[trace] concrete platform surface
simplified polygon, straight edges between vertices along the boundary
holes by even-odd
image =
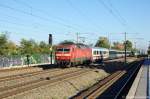
[[[150,97],[150,78],[149,80],[150,76],[150,66],[149,68],[150,64],[150,60],[146,59],[145,60],[142,66],[139,71],[135,80],[133,83],[133,84],[126,98],[127,99],[149,99]]]

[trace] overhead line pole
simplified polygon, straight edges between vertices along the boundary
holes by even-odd
[[[134,42],[135,46],[135,50],[136,48],[136,41]]]
[[[137,52],[136,45],[136,41],[134,42],[135,46],[135,57],[137,57]]]
[[[149,40],[148,52],[148,59],[150,59],[150,42]]]
[[[76,43],[78,44],[79,42],[79,33],[77,31],[76,35],[77,39]]]
[[[125,37],[124,47],[125,53],[125,58],[124,63],[126,64],[127,59],[126,54],[127,50],[126,41],[126,35],[127,33],[125,31],[124,35],[125,33],[124,37]]]

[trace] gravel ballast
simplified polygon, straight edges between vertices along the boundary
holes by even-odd
[[[54,83],[56,84],[42,86],[38,88],[31,90],[27,92],[22,93],[15,96],[9,97],[6,99],[61,99],[68,98],[76,94],[80,91],[85,89],[91,86],[95,83],[101,79],[102,79],[107,76],[109,75],[105,72],[106,71],[95,69],[91,69],[91,71],[87,73],[85,73],[85,74],[75,78],[69,79],[65,81],[58,83]]]
[[[19,75],[20,74],[33,72],[40,71],[44,69],[38,67],[34,67],[32,67],[34,68],[24,69],[20,70],[22,69],[18,70],[9,71],[1,72],[0,70],[0,77],[10,76],[15,75]]]
[[[95,68],[81,68],[84,69],[89,69],[90,71],[84,74],[80,75],[79,76],[74,78],[68,79],[64,81],[52,84],[44,85],[40,87],[18,94],[17,95],[8,97],[7,99],[67,99],[75,95],[79,92],[83,90],[88,88],[100,80],[101,80],[109,75],[114,72],[118,70],[119,70],[124,67],[124,62],[120,61],[116,62],[113,62],[107,63],[103,65],[99,66],[99,65]],[[133,60],[129,60],[127,61],[131,61]],[[79,70],[79,67],[78,68]]]
[[[7,86],[11,86],[19,84],[26,82],[28,82],[42,78],[51,77],[59,74],[68,72],[80,69],[78,68],[69,68],[65,69],[54,69],[48,70],[49,72],[43,74],[39,74],[32,76],[22,78],[18,79],[8,80],[1,82],[0,83],[0,88],[3,88]]]

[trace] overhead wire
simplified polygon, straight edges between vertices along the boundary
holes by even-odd
[[[36,26],[37,28],[37,24],[39,29],[40,26],[40,30],[42,27],[42,30],[47,31],[49,32],[49,28],[48,30],[49,26],[48,25],[39,23],[40,22],[34,22],[30,23],[33,24],[35,28]],[[20,20],[24,20],[19,17],[13,16],[12,16],[2,13],[0,14],[3,15],[8,18],[12,18],[18,21],[18,20],[22,21]],[[47,28],[46,29],[46,27],[47,27]]]
[[[18,29],[18,26],[22,28],[26,30],[28,29],[36,32],[38,32],[40,31],[36,28],[26,27],[26,25],[21,23],[12,22],[7,20],[4,20],[0,19],[0,23],[1,22],[12,24],[17,26]],[[38,34],[33,34],[36,35],[38,36]],[[4,25],[3,26],[4,28]],[[6,27],[6,26],[5,25],[5,27]],[[7,25],[7,27],[8,27],[8,26]],[[26,28],[27,29],[25,29],[25,28]],[[45,30],[45,32],[46,32],[46,31]]]
[[[120,18],[127,26],[127,21],[126,20],[120,13],[112,4],[110,0],[107,0],[109,5],[110,5],[111,8],[115,11],[118,16],[119,18],[120,16]]]
[[[0,27],[7,28],[12,28],[18,30],[19,29],[20,30],[24,29],[23,30],[28,30],[26,29],[31,30],[34,32],[37,32],[34,35],[38,35],[37,36],[40,34],[37,34],[38,31],[39,33],[39,30],[41,30],[41,28],[40,29],[38,28],[36,26],[32,26],[28,27],[28,25],[24,24],[21,22],[20,23],[9,21],[8,19],[6,20],[0,19],[0,22],[7,23],[15,25],[16,26],[12,26],[1,24],[0,23]],[[5,14],[1,14],[8,18],[12,18],[18,21],[18,20],[22,20],[20,18],[12,16]],[[27,31],[26,33],[23,33],[23,31],[20,33],[14,32],[12,33],[16,33],[18,36],[18,34],[24,36],[24,35],[28,35]],[[46,32],[46,34],[48,30],[44,29],[43,28],[42,31],[42,32]],[[12,31],[11,30],[11,32],[12,32]],[[42,29],[43,27],[44,28],[43,26]]]
[[[41,28],[40,26],[40,29],[36,26],[34,25],[35,26],[30,26],[30,27],[27,25],[20,22],[21,23],[18,23],[7,20],[0,19],[1,23],[2,22],[8,23],[16,25],[20,27],[31,29],[37,29],[37,30],[50,31],[42,28],[44,27]],[[17,19],[15,20],[19,20],[19,18],[12,16],[11,16],[7,15],[9,16],[5,15],[5,17]]]
[[[69,5],[81,16],[82,16],[84,20],[87,19],[89,24],[90,22],[91,24],[89,25],[93,25],[91,26],[93,27],[97,30],[100,31],[98,30],[103,30],[103,27],[101,26],[96,25],[96,23],[94,23],[93,19],[89,18],[84,12],[79,9],[78,10],[78,6],[77,8],[70,0],[66,0],[66,1],[68,4]],[[98,35],[97,33],[93,32],[93,34]]]
[[[125,27],[127,25],[119,16],[115,14],[113,10],[107,5],[105,3],[103,0],[97,0],[98,2],[99,3],[105,7],[103,8],[106,8],[111,15],[123,26]]]
[[[28,11],[20,10],[20,9],[17,9],[6,5],[0,4],[0,7],[6,8],[10,10],[11,10],[28,15],[32,16],[32,17],[35,17],[39,19],[44,20],[44,21],[50,21],[50,19],[49,18],[47,18],[35,14],[33,12],[28,12]],[[31,29],[30,27],[28,27],[24,24],[23,23],[16,23],[16,22],[12,22],[7,20],[2,20],[2,19],[0,19],[1,22],[10,23],[10,24],[18,25],[18,26],[25,27],[25,28],[30,28]],[[53,20],[51,20],[52,22],[54,22],[54,23],[58,23],[68,28],[73,28],[73,29],[77,29],[69,25],[61,23]],[[32,7],[31,6],[28,6],[29,8],[32,9]],[[18,19],[16,17],[13,17],[13,18]],[[9,16],[9,15],[7,17],[12,17],[12,16]],[[16,1],[16,0],[15,0]],[[27,5],[26,6],[27,6]],[[81,26],[80,27],[81,27]]]
[[[119,12],[112,4],[110,0],[106,0],[108,1],[108,5],[106,5],[106,3],[102,0],[98,0],[99,3],[103,5],[105,9],[107,9],[110,14],[125,28],[126,31],[128,29],[129,31],[129,28],[132,29],[131,26],[130,27],[126,20]]]
[[[20,13],[21,13],[32,16],[39,19],[47,22],[48,21],[52,21],[50,22],[56,23],[63,26],[69,28],[76,29],[78,29],[67,24],[62,23],[54,20],[52,20],[48,18],[43,17],[32,13],[32,14],[26,11],[25,11],[11,7],[6,5],[0,4],[0,7],[6,8],[11,10],[16,11]]]
[[[76,11],[79,15],[83,17],[83,19],[87,19],[89,23],[90,22],[93,28],[94,25],[94,29],[95,28],[99,30],[104,28],[103,27],[98,25],[94,23],[93,19],[89,18],[86,14],[73,4],[70,0],[66,0],[67,3],[75,10],[76,10]]]
[[[28,29],[18,27],[18,24],[16,28],[16,26],[11,26],[3,24],[0,24],[0,27],[3,28],[11,28],[17,30],[26,30]],[[23,36],[28,34],[23,32],[18,33],[20,32],[15,32],[11,30],[11,33],[15,34],[14,33],[18,35],[18,34]],[[3,21],[0,22],[2,22],[11,24],[15,24],[13,23]],[[9,30],[5,30],[3,31],[7,31]],[[36,30],[35,32],[37,32]]]
[[[39,9],[40,8],[35,8],[28,4],[22,1],[18,0],[13,0],[13,1],[22,5],[30,8],[31,9],[33,9],[30,11],[33,11],[33,10],[44,14],[44,15],[48,15],[47,16],[62,22],[65,23],[69,22],[67,21],[69,20],[61,19],[63,18],[57,16],[53,16],[49,14],[43,10]],[[81,29],[81,26],[78,24],[74,23],[70,23],[68,24],[74,27],[78,27],[76,28]],[[31,13],[32,13],[33,12],[31,12]],[[83,26],[82,25],[82,27],[83,27]]]

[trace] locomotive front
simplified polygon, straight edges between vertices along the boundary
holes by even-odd
[[[71,53],[72,47],[71,46],[59,45],[61,46],[57,46],[55,55],[56,57],[56,61],[57,65],[62,66],[67,66],[68,65],[69,66],[70,65]]]

